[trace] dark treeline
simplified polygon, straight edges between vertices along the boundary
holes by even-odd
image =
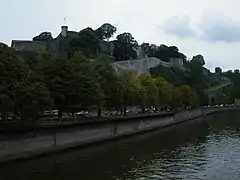
[[[76,37],[72,38],[68,45],[67,57],[50,51],[34,52],[28,52],[26,51],[18,52],[4,44],[0,44],[0,111],[2,119],[6,119],[13,115],[19,117],[21,121],[33,121],[37,120],[40,114],[47,110],[57,109],[60,118],[63,112],[73,113],[77,112],[81,109],[87,109],[91,108],[96,110],[99,118],[101,117],[102,109],[111,109],[120,110],[126,113],[126,106],[137,106],[141,108],[143,113],[146,107],[155,106],[165,106],[175,108],[185,106],[196,106],[206,104],[208,100],[203,90],[215,84],[221,83],[224,76],[230,79],[235,83],[230,92],[237,94],[239,85],[239,72],[230,72],[222,73],[221,69],[216,69],[216,73],[210,73],[203,67],[205,63],[203,55],[196,55],[190,61],[186,61],[186,56],[175,46],[157,45],[145,43],[141,45],[144,50],[144,54],[150,57],[156,57],[167,62],[172,58],[179,58],[183,59],[185,71],[177,69],[165,68],[159,66],[150,70],[151,75],[137,75],[134,71],[127,70],[119,72],[115,72],[111,65],[112,61],[117,61],[137,58],[136,48],[138,47],[138,43],[130,33],[123,33],[118,35],[115,40],[111,41],[114,45],[113,57],[99,50],[99,41],[109,43],[110,38],[115,34],[117,28],[107,23],[97,29],[87,28],[80,31]],[[44,32],[32,39],[36,41],[49,41],[54,39],[49,32]],[[223,102],[230,102],[230,98],[229,99]],[[233,98],[233,94],[227,96]]]
[[[139,106],[142,110],[146,107],[162,105],[176,107],[184,105],[190,105],[194,106],[198,104],[198,97],[195,90],[186,85],[178,86],[174,86],[160,77],[152,77],[148,75],[143,75],[139,76],[134,72],[128,70],[116,73],[110,64],[110,61],[107,56],[101,56],[94,60],[90,60],[85,57],[81,53],[77,52],[70,58],[65,58],[45,52],[36,54],[32,53],[27,54],[21,56],[11,48],[1,43],[0,50],[0,64],[1,80],[0,89],[1,93],[0,110],[2,118],[5,119],[11,114],[19,116],[21,120],[36,120],[39,114],[49,109],[58,109],[60,118],[63,112],[76,112],[80,109],[85,109],[92,107],[98,110],[98,116],[100,117],[102,108],[123,110],[125,112],[127,106],[132,105]]]
[[[136,50],[139,46],[137,41],[131,33],[127,32],[117,35],[115,40],[109,41],[109,39],[113,37],[117,30],[117,28],[107,22],[100,27],[95,30],[89,27],[79,31],[78,36],[74,36],[71,40],[69,44],[70,47],[68,53],[69,56],[73,55],[75,51],[80,51],[87,57],[93,57],[97,56],[100,52],[99,41],[103,41],[114,44],[113,57],[114,55],[115,60],[120,60],[137,59],[137,54]],[[169,46],[162,44],[158,46],[158,45],[146,43],[142,43],[140,46],[143,50],[144,55],[151,57],[156,57],[164,61],[169,62],[170,58],[182,58],[186,63],[186,57],[183,53],[179,52],[179,49],[175,46]],[[37,36],[32,39],[35,41],[48,41],[54,39],[51,34],[51,32],[42,32]]]

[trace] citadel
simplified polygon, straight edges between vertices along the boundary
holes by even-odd
[[[68,30],[68,26],[61,26],[61,31],[57,37],[52,39],[52,40],[43,41],[29,40],[12,40],[12,42],[11,47],[17,51],[29,51],[40,52],[43,50],[45,50],[64,55],[69,49],[70,48],[69,44],[72,39],[78,37],[78,32],[74,31],[70,31]],[[134,60],[135,59],[114,62],[113,65],[114,69],[117,71],[120,69],[131,69],[136,71],[140,74],[147,73],[149,73],[149,69],[150,69],[159,65],[163,66],[167,68],[176,67],[181,69],[184,70],[184,68],[183,59],[179,58],[171,58],[168,62],[162,61],[162,60],[155,57],[147,57],[144,53],[143,49],[139,45],[138,48],[134,49],[136,51],[138,59]],[[107,42],[103,40],[99,42],[99,47],[101,52],[110,56],[112,56],[114,51],[114,43],[112,42]]]

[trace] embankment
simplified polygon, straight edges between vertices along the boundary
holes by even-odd
[[[49,132],[44,134],[39,134],[35,136],[26,138],[22,138],[17,140],[6,140],[0,142],[0,163],[7,162],[13,160],[26,159],[31,157],[62,151],[70,148],[87,145],[114,139],[126,136],[132,135],[162,128],[187,121],[196,118],[216,112],[228,110],[235,110],[235,108],[199,108],[197,109],[187,110],[176,113],[158,114],[146,116],[133,117],[108,120],[86,122],[77,126],[71,126],[67,128],[56,129],[49,129]]]

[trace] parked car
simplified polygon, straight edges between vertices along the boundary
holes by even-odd
[[[85,110],[75,113],[76,116],[89,115],[91,114],[86,110]]]

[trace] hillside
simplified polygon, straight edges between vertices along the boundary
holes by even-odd
[[[195,83],[192,81],[194,81],[192,77],[191,76],[191,69],[189,69],[183,70],[177,67],[171,67],[167,68],[163,66],[159,65],[155,67],[154,67],[149,70],[151,75],[155,77],[157,76],[161,76],[162,77],[166,80],[170,82],[175,85],[191,84]],[[229,81],[230,80],[221,75],[215,73],[211,73],[208,69],[204,68],[203,69],[203,87],[206,88],[206,89],[211,87],[222,83],[223,82]]]

